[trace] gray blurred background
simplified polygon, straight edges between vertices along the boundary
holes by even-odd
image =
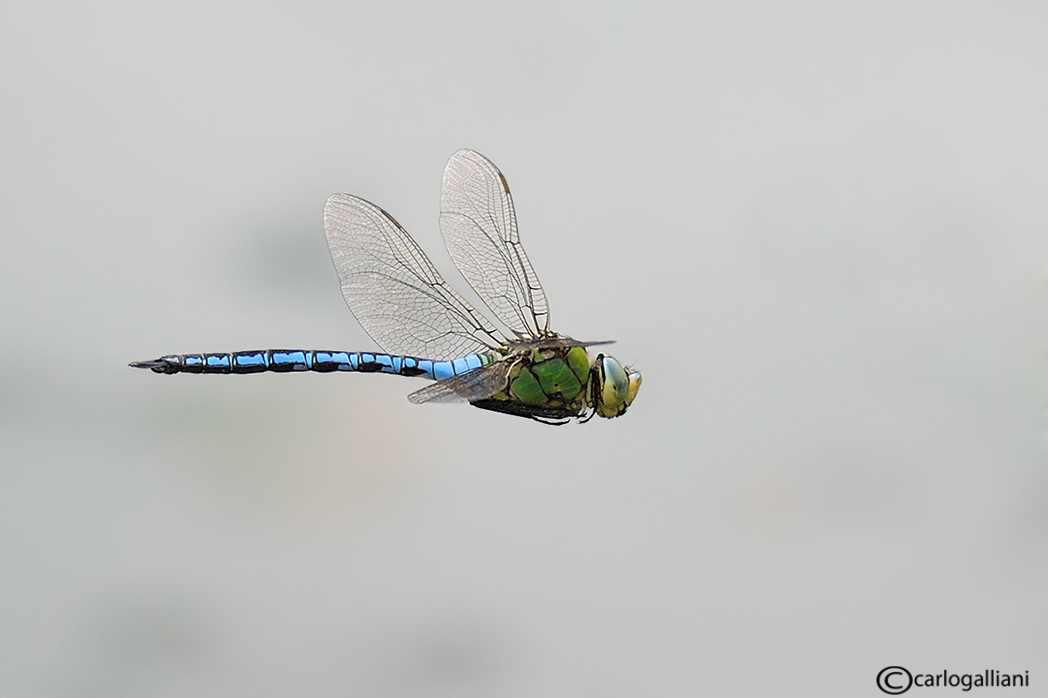
[[[920,671],[1029,671],[1034,688],[979,695],[1033,695],[1048,682],[1048,484],[1044,362],[1048,338],[1048,6],[1034,2],[904,2],[869,3],[527,3],[176,3],[4,3],[0,11],[0,576],[0,693],[4,696],[513,696],[878,695],[873,677],[889,663]],[[322,204],[332,191],[354,192],[390,210],[459,286],[437,232],[439,185],[445,158],[462,146],[483,152],[502,168],[514,190],[523,238],[551,299],[554,329],[587,339],[617,338],[614,354],[644,371],[644,389],[625,418],[556,429],[463,406],[411,406],[404,397],[421,382],[370,375],[157,376],[125,365],[167,353],[281,347],[375,349],[344,305],[322,232]]]

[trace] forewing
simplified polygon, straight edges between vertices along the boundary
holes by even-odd
[[[485,399],[505,389],[509,367],[504,361],[492,364],[430,384],[408,395],[409,401],[416,404],[428,402],[461,402]]]
[[[444,172],[442,185],[440,225],[448,252],[464,277],[498,319],[522,338],[534,338],[549,332],[549,309],[543,288],[520,242],[512,199],[507,181],[494,164],[478,153],[461,149],[450,158]]]
[[[503,346],[506,340],[496,328],[445,282],[426,255],[405,230],[384,210],[358,197],[346,194],[334,194],[325,204],[325,228],[331,256],[340,279],[344,298],[360,324],[383,350],[390,353],[444,360]]]

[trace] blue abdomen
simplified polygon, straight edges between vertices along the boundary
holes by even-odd
[[[409,376],[420,376],[440,380],[470,371],[491,362],[491,358],[483,354],[472,354],[452,360],[436,361],[414,357],[374,353],[303,350],[258,350],[227,353],[168,355],[155,360],[131,363],[132,367],[147,368],[159,373],[181,373],[240,374],[270,372],[286,373],[307,371],[320,372],[378,372]]]

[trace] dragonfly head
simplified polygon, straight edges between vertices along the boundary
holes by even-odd
[[[642,382],[641,374],[636,371],[630,371],[613,357],[599,354],[591,366],[589,392],[587,401],[600,417],[613,418],[624,414],[635,398]]]

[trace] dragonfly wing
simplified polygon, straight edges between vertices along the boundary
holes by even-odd
[[[444,360],[503,346],[507,341],[492,324],[446,283],[424,252],[405,230],[385,210],[358,197],[346,194],[334,194],[325,204],[325,228],[331,256],[340,279],[344,298],[360,324],[385,352]]]
[[[451,157],[445,168],[442,185],[440,226],[448,252],[463,276],[500,321],[522,338],[534,338],[547,333],[549,328],[549,309],[544,290],[520,242],[513,202],[506,179],[493,163],[474,151],[460,150]]]
[[[505,362],[498,362],[430,384],[408,395],[409,401],[416,404],[431,402],[461,402],[485,399],[505,389],[510,366]]]

